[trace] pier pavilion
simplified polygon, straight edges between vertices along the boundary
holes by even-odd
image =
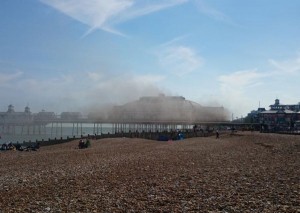
[[[141,130],[150,131],[157,131],[174,129],[186,129],[195,124],[218,122],[223,122],[228,120],[228,116],[226,110],[222,107],[211,107],[203,106],[195,102],[187,100],[181,96],[170,96],[161,95],[155,96],[142,97],[138,100],[130,102],[120,106],[116,106],[104,113],[100,111],[93,112],[88,115],[88,120],[92,121],[95,123],[109,123],[113,124],[115,128],[115,132],[124,131],[143,131]]]

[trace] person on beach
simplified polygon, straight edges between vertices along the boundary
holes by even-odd
[[[11,141],[7,146],[7,149],[10,150],[15,150],[15,147]]]
[[[91,143],[89,139],[87,139],[84,145],[86,149],[87,148],[91,146]]]
[[[3,143],[1,147],[1,150],[7,150],[7,144],[5,143]]]
[[[216,130],[216,139],[220,138],[219,137],[219,132],[220,131]]]
[[[84,141],[81,139],[79,142],[78,147],[79,149],[83,149],[85,145]]]

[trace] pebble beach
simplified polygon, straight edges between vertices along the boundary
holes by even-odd
[[[91,147],[86,149],[78,149],[78,140],[64,144],[41,147],[38,151],[4,151],[0,152],[1,165],[0,170],[0,212],[173,212],[277,212],[291,212],[300,213],[300,135],[292,135],[266,134],[254,132],[237,132],[237,134],[221,133],[219,140],[214,137],[205,137],[191,138],[183,140],[162,142],[135,138],[110,138],[91,141]]]

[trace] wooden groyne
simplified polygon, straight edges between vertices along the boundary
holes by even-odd
[[[85,139],[92,139],[96,140],[108,138],[123,138],[121,137],[130,138],[139,138],[159,141],[180,140],[188,138],[199,137],[206,137],[214,135],[215,133],[211,131],[201,131],[193,132],[189,131],[169,132],[147,132],[143,131],[141,132],[123,132],[111,134],[110,133],[97,135],[90,135],[77,137],[73,136],[73,137],[62,138],[57,138],[45,140],[40,140],[25,142],[25,141],[21,144],[24,146],[31,146],[37,144],[41,146],[46,146],[66,143],[69,142],[76,140]]]

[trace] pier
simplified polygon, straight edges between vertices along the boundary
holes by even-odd
[[[245,123],[233,123],[228,121],[218,122],[204,122],[192,123],[188,121],[166,121],[154,122],[156,121],[125,122],[114,120],[107,120],[97,121],[89,119],[64,119],[58,118],[42,122],[20,123],[15,122],[11,123],[0,124],[1,132],[4,134],[10,134],[22,136],[29,135],[35,136],[42,135],[47,135],[47,137],[42,139],[24,140],[19,142],[28,143],[38,142],[42,145],[47,145],[67,142],[76,139],[92,138],[96,139],[117,137],[140,138],[155,140],[163,140],[162,138],[172,139],[176,133],[181,132],[183,133],[185,138],[196,137],[206,137],[215,134],[213,130],[220,129],[218,130],[230,131],[231,129],[242,130],[259,130],[261,124]],[[69,131],[69,135],[63,131],[67,124]],[[88,124],[90,131],[85,133],[85,130]]]
[[[234,123],[227,120],[226,111],[223,107],[213,107],[203,106],[192,101],[187,100],[181,96],[170,96],[161,95],[157,96],[142,97],[138,100],[119,106],[115,106],[104,112],[94,112],[84,116],[79,112],[63,112],[59,115],[43,110],[37,113],[32,113],[28,105],[23,112],[15,112],[14,107],[9,104],[7,112],[0,112],[0,134],[5,135],[10,135],[29,136],[40,138],[45,136],[44,140],[51,140],[54,138],[81,137],[89,135],[101,136],[105,134],[115,135],[124,134],[143,133],[153,135],[153,133],[176,132],[209,132],[217,129],[221,130],[236,129],[251,129],[260,130],[260,125],[256,123]]]
[[[161,132],[163,131],[192,129],[195,125],[199,128],[205,129],[208,128],[219,128],[232,127],[238,129],[246,128],[249,129],[252,127],[257,129],[261,125],[257,123],[234,123],[229,121],[209,122],[201,122],[179,121],[170,120],[162,121],[133,121],[103,120],[81,119],[69,119],[67,120],[63,119],[57,118],[55,119],[39,121],[21,122],[17,121],[3,122],[0,121],[0,129],[2,133],[7,134],[13,134],[28,135],[32,134],[37,135],[46,133],[46,126],[51,127],[51,134],[58,135],[59,132],[62,132],[62,129],[65,124],[69,124],[72,128],[72,135],[80,135],[84,134],[83,129],[83,125],[86,124],[92,125],[93,130],[93,134],[98,134],[103,133],[103,126],[109,126],[110,130],[110,133],[129,132],[140,131],[153,132],[157,131]]]

